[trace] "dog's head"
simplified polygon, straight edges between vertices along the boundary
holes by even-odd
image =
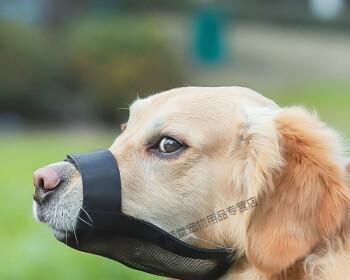
[[[323,239],[340,229],[346,206],[347,192],[344,161],[338,136],[311,114],[300,108],[281,109],[275,103],[253,91],[241,87],[203,88],[188,87],[172,90],[135,101],[131,106],[128,123],[122,125],[122,132],[110,148],[119,165],[122,184],[122,212],[152,223],[172,233],[204,218],[209,226],[185,236],[186,242],[206,247],[211,245],[235,248],[262,272],[272,274],[285,269],[304,256]],[[40,169],[34,173],[35,194],[34,214],[40,221],[49,224],[58,240],[73,232],[81,210],[83,197],[81,176],[75,167],[67,162],[59,162]],[[247,202],[257,199],[258,205]]]

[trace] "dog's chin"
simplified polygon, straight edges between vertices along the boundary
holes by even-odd
[[[72,233],[69,231],[59,229],[55,228],[53,228],[51,227],[52,232],[55,238],[58,240],[63,242],[70,238],[70,237]]]

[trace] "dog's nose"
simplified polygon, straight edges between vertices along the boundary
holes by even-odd
[[[46,166],[48,167],[45,167],[41,168],[34,172],[33,177],[33,182],[35,187],[42,187],[46,190],[51,190],[55,188],[61,181],[60,177],[54,167]]]
[[[52,166],[47,166],[42,168],[41,168],[34,172],[33,177],[33,183],[35,187],[35,192],[33,196],[33,199],[40,205],[44,202],[45,198],[58,186],[61,181],[61,179],[55,168]]]

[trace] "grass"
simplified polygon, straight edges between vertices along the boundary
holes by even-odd
[[[39,130],[30,132],[21,132],[9,135],[0,134],[0,203],[1,207],[0,218],[1,223],[0,232],[0,279],[112,279],[135,280],[162,279],[129,269],[115,262],[95,256],[81,253],[68,248],[55,240],[46,226],[39,224],[33,220],[31,212],[32,203],[31,198],[33,190],[32,183],[32,171],[41,166],[62,159],[66,153],[92,150],[99,147],[109,147],[115,135],[109,132],[75,132],[62,130],[57,132]],[[339,129],[345,136],[350,137],[350,86],[321,85],[311,86],[289,87],[270,90],[266,90],[267,95],[282,105],[300,104],[316,110],[322,119]]]

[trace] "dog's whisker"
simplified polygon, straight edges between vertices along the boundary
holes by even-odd
[[[65,240],[66,246],[68,243],[68,235],[67,228],[68,228],[66,223],[64,220],[65,226]]]
[[[83,219],[78,215],[78,217],[77,218],[81,220],[83,222],[92,227],[94,226],[90,223],[89,223]]]
[[[78,239],[76,233],[75,228],[73,224],[71,224],[73,229],[73,231],[77,245],[79,245]]]
[[[200,240],[214,246],[218,248],[229,250],[233,250],[233,248],[228,247],[224,245],[225,246],[221,246],[217,244],[207,240],[194,236],[190,236],[190,238],[192,238]]]
[[[93,221],[91,217],[86,210],[82,207],[81,208],[88,217],[90,220],[93,225]]]

